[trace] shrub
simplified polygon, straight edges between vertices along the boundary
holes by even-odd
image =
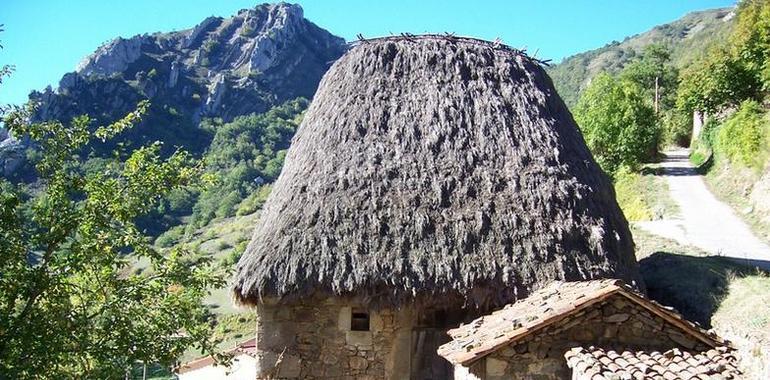
[[[614,181],[616,195],[616,199],[624,214],[629,221],[637,221],[652,220],[653,212],[642,196],[640,190],[643,186],[641,183],[641,175],[626,168],[618,170],[615,174]]]
[[[663,133],[663,140],[666,145],[676,145],[686,147],[690,145],[692,130],[691,116],[688,113],[673,109],[665,112],[662,117]]]
[[[718,136],[717,152],[734,162],[738,162],[750,167],[760,168],[764,163],[763,148],[766,144],[767,126],[761,106],[754,100],[743,101],[736,113],[731,116],[719,129]]]
[[[220,42],[218,40],[214,39],[209,39],[204,42],[204,43],[202,47],[204,53],[208,56],[212,55],[220,46]]]
[[[654,111],[644,100],[643,91],[634,83],[617,79],[607,74],[603,73],[595,77],[579,101],[575,111],[575,117],[585,138],[587,144],[595,158],[604,171],[612,175],[622,167],[636,168],[644,161],[653,157],[657,154],[659,130],[654,121]]]
[[[222,267],[227,268],[232,268],[238,262],[245,251],[248,242],[243,242],[236,245],[233,250],[226,255],[221,261]]]
[[[232,245],[228,242],[224,240],[222,240],[218,242],[216,247],[218,251],[223,251],[227,249],[232,248]]]
[[[155,240],[155,244],[162,248],[168,248],[180,242],[185,233],[185,227],[180,225],[172,228],[162,234]]]
[[[256,34],[256,30],[253,28],[247,25],[241,29],[240,34],[242,37],[251,38],[249,37],[254,37]]]
[[[219,200],[217,209],[215,213],[216,217],[222,218],[227,217],[233,215],[237,206],[240,202],[241,198],[240,194],[236,191],[232,191],[223,198]]]
[[[242,201],[238,207],[238,208],[235,214],[239,216],[246,215],[253,213],[262,208],[268,197],[271,191],[272,187],[271,185],[262,185],[258,190],[253,192]]]

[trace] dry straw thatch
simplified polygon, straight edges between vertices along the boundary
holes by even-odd
[[[611,184],[593,160],[571,116],[539,62],[516,50],[479,40],[434,36],[382,38],[358,43],[332,67],[323,80],[286,157],[285,166],[268,199],[252,239],[238,266],[233,291],[238,301],[252,305],[267,297],[288,300],[313,293],[357,297],[377,303],[397,304],[417,297],[439,299],[446,295],[475,306],[507,303],[556,278],[569,280],[614,277],[630,282],[639,279],[628,224],[616,202]]]

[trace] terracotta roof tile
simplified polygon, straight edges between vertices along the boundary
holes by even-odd
[[[180,374],[188,372],[212,365],[216,363],[215,359],[211,356],[203,356],[182,364],[176,371],[176,373]],[[252,338],[239,344],[232,349],[225,352],[227,354],[233,355],[234,357],[243,354],[256,357],[256,338]]]
[[[512,343],[537,331],[604,300],[615,294],[620,294],[680,328],[700,340],[713,347],[728,344],[715,335],[701,329],[672,311],[646,298],[619,280],[611,279],[570,282],[555,282],[546,287],[534,292],[528,297],[506,306],[502,309],[477,319],[469,323],[448,331],[453,340],[443,345],[438,349],[438,353],[452,363],[467,364],[484,356],[505,345]]]
[[[658,352],[626,351],[608,362],[611,351],[607,351],[601,348],[591,347],[587,349],[582,347],[573,348],[564,355],[570,368],[583,375],[577,378],[585,379],[592,378],[593,373],[589,374],[585,369],[599,370],[605,377],[611,376],[618,379],[659,378],[671,380],[676,379],[710,379],[714,378],[729,379],[736,379],[741,378],[741,373],[737,368],[737,360],[730,348],[722,346],[703,352],[693,354],[689,352],[673,349],[662,353]],[[636,361],[629,360],[630,357],[636,358]]]

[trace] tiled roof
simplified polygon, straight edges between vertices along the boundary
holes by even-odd
[[[211,356],[204,356],[185,363],[178,367],[176,373],[180,374],[203,368],[215,364],[215,359]],[[239,344],[231,350],[224,352],[235,357],[241,355],[247,355],[255,357],[256,353],[256,339],[252,338]]]
[[[574,371],[576,379],[601,380],[664,379],[668,380],[677,379],[689,380],[694,379],[736,379],[741,378],[741,373],[737,368],[737,359],[732,355],[732,351],[726,347],[720,347],[701,353],[693,354],[675,349],[664,352],[624,351],[619,353],[612,350],[591,347],[587,349],[579,347],[568,351],[565,355],[569,367]]]
[[[649,300],[619,280],[607,279],[573,282],[555,282],[548,286],[533,293],[528,297],[486,316],[477,319],[448,332],[453,340],[441,346],[438,350],[439,354],[454,364],[466,364],[474,361],[505,345],[515,342],[594,304],[598,303],[616,294],[622,295],[710,346],[714,347],[727,344],[719,338],[703,330],[686,320],[670,309]]]

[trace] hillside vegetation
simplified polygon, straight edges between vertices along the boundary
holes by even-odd
[[[629,63],[640,56],[647,45],[656,44],[665,46],[669,49],[673,66],[681,68],[694,61],[708,46],[725,40],[733,25],[733,8],[724,8],[690,13],[673,22],[655,27],[647,32],[625,38],[622,42],[614,41],[601,48],[574,55],[551,67],[548,71],[560,95],[571,109],[576,104],[581,92],[586,88],[591,79],[601,72],[617,74]]]
[[[244,250],[283,161],[322,73],[346,49],[345,42],[302,18],[301,9],[283,3],[275,6],[286,23],[260,24],[272,6],[259,6],[228,19],[210,18],[188,31],[115,40],[103,46],[76,71],[63,77],[59,91],[48,90],[31,95],[42,104],[33,112],[0,108],[0,115],[14,115],[17,136],[29,135],[41,145],[27,144],[22,138],[0,146],[7,176],[0,180],[0,212],[4,231],[0,305],[14,313],[4,323],[13,329],[0,329],[0,344],[40,360],[0,361],[0,372],[24,376],[42,370],[57,378],[74,372],[114,377],[140,361],[170,367],[174,362],[233,345],[254,333],[254,313],[233,307],[226,283]],[[714,192],[731,204],[770,241],[770,2],[743,0],[738,8],[699,11],[644,33],[568,58],[548,70],[559,92],[572,111],[595,158],[614,183],[618,201],[630,221],[655,219],[677,212],[652,166],[662,146],[690,144],[693,111],[709,114],[703,133],[695,141],[692,159],[699,164]],[[704,258],[690,247],[673,246],[634,231],[644,274],[654,298],[677,308],[705,325],[734,327],[733,333],[768,341],[768,311],[754,308],[767,303],[768,277],[720,259]],[[272,46],[267,62],[231,56],[226,51],[254,51],[259,46]],[[129,47],[140,52],[126,61],[117,58]],[[105,71],[99,62],[115,62],[122,69]],[[43,263],[43,270],[34,270],[27,260]],[[0,82],[12,69],[0,66]],[[127,113],[129,121],[110,124]],[[131,112],[138,103],[142,112]]]
[[[768,96],[770,92],[770,3],[763,1],[745,1],[740,4],[736,24],[728,43],[716,46],[708,54],[682,72],[680,90],[677,101],[677,106],[687,111],[699,111],[707,115],[705,125],[695,144],[692,159],[706,174],[707,182],[715,194],[735,207],[739,214],[744,216],[760,237],[770,241],[770,107]]]
[[[644,186],[645,166],[656,157],[637,149],[625,149],[647,141],[648,132],[659,132],[657,146],[688,141],[693,112],[707,115],[705,126],[695,141],[691,158],[706,175],[706,180],[715,194],[735,207],[738,214],[745,216],[761,237],[770,238],[770,61],[770,1],[748,0],[739,3],[729,34],[686,65],[678,66],[671,49],[660,57],[663,64],[650,66],[643,62],[650,57],[636,57],[615,73],[599,73],[585,89],[573,109],[591,149],[614,180],[619,203],[630,220],[648,219],[650,215],[639,211],[649,208],[655,199]],[[709,256],[699,250],[656,238],[636,229],[634,235],[641,269],[650,297],[664,304],[674,306],[687,317],[714,328],[738,347],[742,366],[748,378],[767,379],[770,347],[770,315],[766,306],[770,285],[767,274],[724,258]],[[644,66],[660,68],[655,74],[661,91],[658,101],[643,92],[649,88],[649,81],[631,73]],[[645,53],[657,49],[654,44],[645,48]],[[649,108],[657,105],[659,111],[651,113]],[[658,44],[664,53],[668,48]]]

